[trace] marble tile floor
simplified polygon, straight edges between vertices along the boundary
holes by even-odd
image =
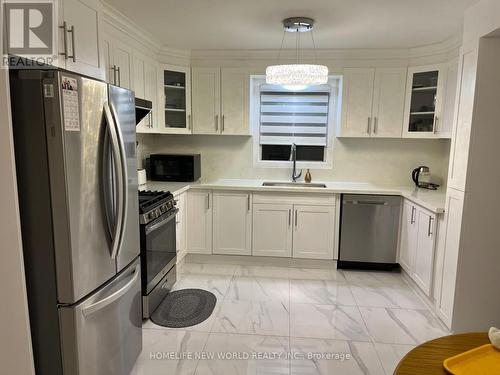
[[[333,262],[327,262],[323,268],[299,268],[290,266],[221,264],[213,263],[184,263],[179,268],[175,289],[198,288],[209,290],[217,296],[217,304],[212,317],[198,325],[184,329],[163,328],[147,320],[143,325],[143,351],[131,375],[164,375],[184,374],[195,375],[292,374],[389,375],[403,356],[417,344],[448,333],[399,273],[390,273],[336,270]]]

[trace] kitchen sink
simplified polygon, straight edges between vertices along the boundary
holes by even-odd
[[[283,182],[265,182],[261,185],[263,186],[267,186],[272,187],[272,186],[283,187],[312,188],[324,188],[328,187],[324,184],[318,183],[309,183],[289,182],[291,183]]]

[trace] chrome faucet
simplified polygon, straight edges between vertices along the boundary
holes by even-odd
[[[302,169],[297,176],[296,172],[296,144],[294,143],[292,143],[291,147],[291,151],[290,160],[293,161],[292,180],[294,182],[301,177],[302,173]]]

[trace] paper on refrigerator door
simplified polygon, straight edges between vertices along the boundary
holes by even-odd
[[[69,77],[62,76],[62,99],[63,105],[64,127],[66,131],[80,131],[80,116],[78,98],[78,84],[77,79]]]

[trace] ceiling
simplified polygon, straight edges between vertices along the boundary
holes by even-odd
[[[128,0],[106,0],[115,8],[120,11],[168,47],[193,50],[202,49],[278,49],[283,38],[281,23],[283,18],[295,16],[307,16],[316,20],[314,36],[317,49],[357,48],[410,48],[440,42],[456,35],[461,29],[464,10],[479,0],[150,0],[146,1]],[[295,35],[288,34],[285,40],[285,48],[295,48]],[[303,35],[303,48],[312,47],[310,35]]]

